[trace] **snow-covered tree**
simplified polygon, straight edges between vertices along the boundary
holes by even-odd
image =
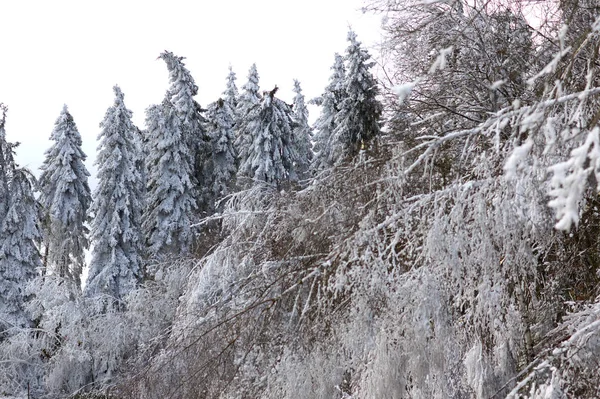
[[[296,180],[297,176],[294,167],[297,157],[296,148],[293,139],[293,131],[295,124],[292,118],[293,113],[291,109],[286,103],[275,97],[277,87],[270,92],[265,93],[261,104],[256,106],[250,110],[242,134],[248,138],[249,147],[243,147],[240,156],[241,163],[238,172],[238,176],[250,178],[256,181],[261,181],[270,184],[278,184],[285,180]]]
[[[332,144],[331,139],[336,126],[335,116],[340,111],[342,103],[346,96],[344,88],[345,70],[344,61],[342,56],[336,53],[335,56],[335,62],[331,68],[333,71],[327,87],[318,102],[321,106],[321,112],[314,126],[314,145],[313,149],[315,153],[312,164],[313,171],[317,172],[333,165],[334,161],[332,157]]]
[[[223,100],[229,104],[229,106],[235,114],[236,110],[239,100],[239,94],[238,89],[236,83],[237,77],[231,66],[229,66],[229,71],[226,82],[226,88],[223,94]]]
[[[6,115],[8,108],[2,103],[0,103],[0,110],[1,114],[0,125],[0,220],[8,210],[9,194],[10,194],[9,185],[11,174],[15,168],[13,156],[13,145],[7,142],[6,137],[5,125],[6,121]]]
[[[91,227],[91,235],[93,242],[92,258],[87,283],[85,289],[87,297],[105,295],[115,301],[114,305],[137,287],[142,277],[142,267],[141,258],[143,247],[141,232],[141,218],[142,200],[140,190],[141,173],[136,168],[137,148],[136,139],[137,129],[131,121],[132,112],[125,107],[123,94],[119,87],[114,86],[115,102],[107,111],[104,119],[100,124],[101,129],[99,151],[96,163],[98,167],[98,185],[95,191],[92,209],[94,217]]]
[[[293,134],[296,151],[298,157],[295,166],[296,171],[298,178],[302,181],[308,178],[308,171],[313,158],[312,145],[311,141],[312,135],[312,130],[309,125],[308,120],[308,110],[305,103],[305,98],[302,92],[299,81],[295,80],[294,83],[294,91],[296,94],[294,98],[293,106],[295,126]]]
[[[251,137],[247,135],[247,125],[250,112],[253,109],[260,103],[261,99],[259,92],[259,77],[255,63],[250,68],[248,75],[248,80],[242,87],[243,91],[239,98],[235,113],[236,117],[235,124],[236,140],[235,144],[238,157],[247,152],[248,148],[251,144]],[[240,158],[240,163],[244,162],[244,158]]]
[[[143,226],[150,256],[171,253],[186,254],[189,250],[192,242],[191,221],[197,208],[207,211],[208,205],[208,191],[204,185],[210,177],[208,169],[210,162],[210,138],[203,126],[204,120],[200,107],[193,97],[197,92],[198,88],[183,62],[184,57],[179,57],[170,52],[164,52],[159,56],[167,63],[171,85],[162,103],[148,108],[146,112],[147,138],[145,147],[147,152],[146,166],[147,174],[147,192]]]
[[[334,157],[336,161],[340,161],[347,156],[353,156],[363,149],[368,149],[372,140],[380,134],[380,119],[383,109],[382,105],[377,98],[379,91],[376,80],[370,70],[376,63],[369,61],[371,57],[357,40],[355,32],[349,31],[348,36],[349,45],[346,51],[347,70],[343,85],[346,95],[341,104],[341,108],[335,116],[334,147]]]
[[[236,157],[234,145],[234,118],[233,111],[228,101],[221,99],[209,105],[207,113],[208,124],[207,129],[212,141],[212,145],[211,192],[213,200],[217,201],[227,195],[231,189],[232,181],[237,171],[236,164]]]
[[[204,127],[205,120],[201,113],[203,111],[200,106],[193,98],[198,92],[198,87],[183,61],[185,57],[176,56],[172,52],[164,51],[160,56],[165,62],[169,71],[169,78],[170,86],[166,94],[166,98],[171,105],[168,110],[173,112],[172,119],[173,128],[180,129],[183,138],[188,145],[193,167],[193,183],[200,187],[198,200],[201,212],[208,206],[209,199],[204,197],[206,193],[204,189],[210,179],[210,174],[207,170],[210,162],[210,138]]]
[[[50,139],[54,141],[53,145],[46,151],[46,157],[41,168],[42,172],[40,178],[41,202],[44,208],[45,217],[44,230],[45,257],[44,261],[48,272],[53,273],[72,281],[75,289],[79,290],[81,286],[81,275],[85,262],[85,252],[88,247],[88,230],[85,224],[88,219],[87,212],[91,202],[91,197],[88,179],[90,175],[85,166],[86,155],[81,149],[82,141],[73,118],[65,105],[56,121]]]
[[[34,279],[42,265],[38,245],[41,240],[41,234],[39,230],[39,204],[33,193],[33,176],[24,169],[14,169],[9,187],[10,193],[7,212],[4,216],[0,228],[0,298],[0,329],[29,326],[31,320],[25,311],[25,304],[29,296],[26,292],[26,287],[29,282]],[[0,121],[0,134],[3,133],[3,121]]]
[[[181,129],[180,123],[169,101],[165,99],[161,105],[153,105],[146,110],[147,140],[147,157],[146,161],[147,179],[146,209],[143,218],[143,226],[149,255],[156,257],[160,255],[188,253],[192,242],[191,221],[194,213],[197,208],[197,188],[194,183],[193,160],[190,149]]]
[[[256,64],[252,64],[248,73],[247,82],[242,87],[242,93],[239,98],[236,110],[239,118],[243,119],[254,106],[260,103],[261,97],[260,93],[259,79]]]
[[[136,170],[140,171],[140,191],[142,199],[143,204],[142,209],[142,213],[145,208],[146,185],[147,179],[147,170],[146,166],[147,146],[145,137],[147,133],[136,126],[136,133],[134,139],[134,143],[136,147],[135,158],[135,164]]]

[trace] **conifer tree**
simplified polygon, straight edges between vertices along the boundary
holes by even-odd
[[[27,283],[35,277],[37,269],[41,267],[41,262],[37,246],[42,236],[38,230],[40,206],[34,196],[32,186],[33,177],[23,169],[17,169],[13,159],[13,148],[16,146],[6,141],[5,125],[6,107],[0,104],[0,174],[0,324],[0,339],[6,329],[13,327],[24,327],[29,325],[30,321],[25,311],[25,302],[29,299],[25,289]]]
[[[335,116],[340,111],[342,103],[346,96],[344,88],[345,72],[343,57],[336,53],[335,56],[335,62],[331,68],[333,72],[329,80],[329,83],[319,101],[321,106],[321,113],[315,124],[314,143],[314,149],[315,154],[313,158],[312,167],[313,171],[319,171],[327,168],[333,165],[332,151],[331,150],[332,144],[331,139],[336,126]]]
[[[251,138],[247,133],[247,125],[250,111],[260,104],[261,98],[259,91],[259,77],[255,63],[250,68],[248,75],[248,80],[242,87],[243,91],[239,98],[239,100],[235,112],[236,116],[235,125],[236,140],[235,145],[238,156],[243,157],[248,150],[251,144]],[[244,162],[245,158],[240,158],[240,164]]]
[[[171,105],[167,109],[174,114],[170,116],[172,123],[172,127],[180,130],[184,140],[188,145],[193,167],[192,183],[199,185],[198,194],[207,194],[205,188],[210,180],[210,174],[207,169],[210,162],[210,138],[204,127],[205,119],[201,114],[202,110],[200,106],[193,98],[198,92],[198,87],[183,61],[185,57],[176,56],[171,52],[165,51],[160,56],[165,62],[169,71],[170,86],[166,94],[166,98]],[[197,200],[201,211],[205,211],[210,200],[203,195],[197,195]]]
[[[41,168],[42,172],[40,177],[41,199],[45,214],[44,232],[45,240],[45,266],[49,271],[73,282],[74,288],[79,290],[81,286],[81,275],[85,262],[85,251],[88,247],[88,230],[85,224],[88,218],[87,212],[91,202],[91,195],[87,180],[90,175],[85,166],[86,155],[81,149],[82,141],[72,116],[65,105],[56,121],[50,139],[54,141],[53,145],[46,151],[46,157]]]
[[[134,139],[134,143],[136,148],[134,156],[135,158],[135,166],[136,170],[140,172],[140,190],[142,201],[142,213],[145,208],[146,185],[147,181],[146,156],[147,158],[147,146],[145,138],[146,132],[135,126],[136,132]]]
[[[3,103],[0,103],[0,110],[1,114],[0,125],[0,221],[4,216],[8,209],[10,175],[14,169],[12,145],[9,144],[6,140],[5,124],[7,108]]]
[[[341,108],[335,117],[336,126],[334,131],[333,156],[337,163],[347,156],[354,156],[362,149],[368,149],[372,141],[380,132],[380,119],[383,108],[377,97],[379,92],[376,80],[370,71],[375,62],[369,62],[371,57],[366,50],[362,48],[361,43],[357,41],[355,32],[349,31],[348,36],[349,45],[346,52],[347,71],[343,85],[346,94],[341,104]]]
[[[234,146],[234,118],[233,111],[228,101],[221,99],[209,105],[207,117],[208,121],[208,131],[212,140],[212,169],[211,194],[216,202],[228,194],[237,170],[236,167],[236,156]]]
[[[241,155],[241,161],[238,176],[251,178],[255,181],[262,181],[268,184],[278,184],[285,180],[296,180],[297,176],[293,166],[297,160],[297,155],[293,135],[294,122],[292,118],[293,111],[286,103],[275,97],[277,87],[270,92],[265,93],[261,104],[250,110],[247,119],[244,133],[249,139],[250,144]]]
[[[295,126],[293,135],[296,151],[298,157],[295,166],[296,172],[300,180],[304,180],[308,178],[308,170],[313,158],[311,138],[312,136],[312,131],[308,122],[308,110],[305,103],[305,98],[302,92],[299,81],[295,80],[294,83],[294,91],[296,94],[294,98],[293,106]]]
[[[235,83],[237,79],[236,74],[233,70],[231,66],[229,66],[229,72],[227,78],[226,88],[223,94],[223,100],[228,103],[229,106],[235,115],[236,110],[239,100],[239,94],[238,89],[236,83]]]
[[[243,91],[239,98],[237,106],[237,114],[242,121],[253,107],[259,104],[261,99],[259,83],[259,76],[257,70],[256,64],[253,64],[250,69],[248,75],[248,80],[242,87]]]
[[[146,208],[143,218],[143,228],[149,255],[154,256],[171,253],[186,254],[190,247],[192,240],[192,233],[190,228],[192,215],[197,208],[197,192],[194,183],[191,151],[185,139],[174,111],[166,98],[161,105],[153,105],[146,110],[147,140],[147,157],[146,162],[147,180]]]
[[[26,326],[30,324],[29,316],[25,313],[25,302],[29,299],[26,290],[26,284],[35,278],[38,269],[42,266],[38,245],[41,240],[41,234],[38,228],[39,222],[40,206],[33,193],[33,176],[23,169],[15,169],[9,186],[10,190],[9,206],[0,228],[0,298],[0,326],[6,322],[14,326]]]
[[[114,86],[115,104],[108,109],[100,126],[102,130],[99,136],[100,143],[97,161],[99,182],[94,194],[94,202],[92,206],[94,217],[91,228],[91,236],[94,243],[87,284],[85,289],[87,297],[103,294],[120,300],[138,285],[142,276],[141,254],[143,247],[142,238],[140,233],[142,200],[140,190],[141,175],[135,164],[137,147],[136,140],[137,129],[131,121],[132,112],[125,107],[123,94],[119,87]]]

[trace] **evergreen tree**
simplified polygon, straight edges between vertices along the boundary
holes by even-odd
[[[341,108],[342,103],[346,97],[346,93],[344,89],[345,71],[344,61],[342,56],[336,53],[334,65],[331,68],[333,72],[330,78],[329,83],[319,101],[322,108],[321,113],[315,124],[314,147],[315,154],[313,158],[312,167],[313,171],[319,171],[324,169],[333,165],[333,161],[331,147],[332,146],[331,139],[336,126],[335,116]]]
[[[23,327],[29,325],[30,321],[25,311],[25,303],[28,298],[25,288],[28,282],[35,277],[37,268],[41,267],[41,261],[36,244],[39,243],[41,235],[38,229],[39,204],[33,195],[32,184],[33,177],[23,169],[17,169],[13,157],[15,145],[7,142],[5,128],[7,107],[0,103],[0,162],[0,297],[0,332],[4,332],[9,327]]]
[[[339,111],[335,117],[336,126],[334,131],[333,156],[336,162],[340,161],[347,156],[354,156],[362,149],[366,149],[370,143],[380,132],[380,119],[383,108],[377,97],[379,93],[376,80],[369,70],[375,63],[369,61],[371,57],[366,50],[361,47],[361,43],[356,40],[356,34],[350,30],[348,37],[349,45],[346,52],[347,70],[343,86],[346,94]]]
[[[239,98],[236,111],[237,110],[238,117],[243,120],[254,106],[260,103],[261,99],[259,83],[259,76],[257,70],[256,64],[253,64],[250,69],[248,75],[248,80],[242,87],[243,91]]]
[[[0,125],[0,221],[2,219],[8,210],[9,192],[10,194],[9,183],[11,174],[14,169],[12,145],[6,141],[5,125],[7,108],[3,103],[0,103],[0,110],[1,114]]]
[[[41,234],[38,228],[39,222],[40,205],[35,198],[32,187],[33,176],[28,172],[22,169],[15,169],[10,184],[10,196],[8,212],[3,220],[0,232],[0,298],[0,321],[16,326],[27,326],[30,322],[25,310],[25,303],[28,299],[25,286],[36,277],[37,271],[42,265],[38,249],[38,245],[41,240]]]
[[[312,136],[312,131],[308,122],[308,110],[305,103],[305,98],[302,92],[299,81],[295,80],[294,83],[294,91],[296,94],[294,98],[293,107],[295,124],[294,133],[294,141],[298,158],[295,165],[296,172],[300,180],[304,180],[308,178],[308,170],[313,158],[311,138]]]
[[[260,104],[261,98],[259,91],[259,77],[255,63],[250,68],[248,75],[248,81],[242,87],[243,91],[239,98],[239,100],[235,112],[236,116],[235,125],[236,140],[235,144],[237,153],[240,157],[247,153],[248,149],[251,145],[251,138],[247,133],[247,125],[250,112],[255,107]],[[244,162],[245,158],[240,158],[240,164]]]
[[[140,232],[142,200],[140,190],[141,175],[135,164],[137,147],[136,140],[137,129],[131,121],[132,112],[125,107],[124,96],[119,87],[114,86],[115,104],[108,109],[100,126],[102,130],[99,136],[100,143],[98,157],[96,163],[98,167],[98,186],[95,191],[92,209],[94,216],[91,233],[94,244],[85,295],[92,296],[103,294],[108,295],[116,299],[121,299],[137,286],[142,276],[141,254],[143,246]]]
[[[165,99],[161,105],[153,105],[146,110],[147,140],[147,158],[146,162],[147,178],[146,208],[143,219],[143,227],[150,256],[172,253],[185,254],[189,251],[192,240],[192,233],[190,228],[192,215],[197,208],[196,191],[194,183],[191,152],[183,134],[179,121],[169,101]]]
[[[82,141],[73,118],[65,105],[56,122],[50,138],[54,143],[45,153],[46,157],[41,168],[42,172],[40,177],[41,201],[45,211],[44,235],[45,239],[45,266],[52,272],[73,282],[74,287],[79,290],[81,286],[81,275],[85,262],[85,251],[89,245],[87,236],[88,230],[85,224],[87,220],[87,212],[92,199],[88,182],[89,173],[84,164],[87,155],[81,149]]]
[[[228,103],[229,106],[235,115],[236,110],[239,100],[239,94],[238,89],[235,82],[237,81],[236,75],[231,66],[229,66],[229,72],[227,78],[226,90],[223,93],[223,100]]]
[[[211,104],[208,108],[208,131],[212,140],[212,172],[211,193],[214,200],[216,201],[228,195],[234,177],[236,173],[236,156],[234,146],[234,118],[233,111],[228,101],[220,99],[216,102]]]
[[[251,178],[255,181],[261,181],[271,184],[278,184],[285,180],[296,180],[297,178],[294,168],[297,157],[293,135],[294,122],[292,118],[293,113],[290,107],[284,102],[274,97],[278,87],[265,94],[261,104],[251,109],[247,117],[244,134],[249,138],[249,145],[240,156],[241,162],[238,175]]]
[[[142,130],[135,126],[136,133],[134,136],[134,144],[136,148],[134,156],[135,160],[135,166],[136,170],[140,173],[140,185],[139,190],[141,194],[142,202],[142,212],[145,208],[146,185],[147,181],[147,171],[146,166],[147,146],[145,138],[146,132]]]
[[[210,200],[206,197],[206,187],[211,178],[208,168],[210,161],[210,138],[203,125],[206,121],[201,114],[202,110],[200,106],[193,98],[198,92],[198,87],[183,61],[185,57],[176,56],[171,52],[165,51],[159,57],[166,62],[169,73],[170,86],[166,94],[167,99],[171,106],[166,109],[174,114],[169,117],[172,121],[173,128],[180,130],[184,140],[188,144],[193,170],[193,183],[198,185],[201,189],[197,198],[201,210],[205,211]]]
[[[23,169],[17,169],[13,159],[13,145],[6,141],[5,128],[6,106],[0,104],[2,115],[0,119],[0,176],[1,182],[0,236],[0,333],[11,327],[24,327],[29,325],[30,321],[25,311],[25,302],[29,299],[25,289],[27,284],[35,277],[37,268],[42,267],[37,245],[42,237],[38,229],[39,219],[39,204],[35,198],[32,187],[33,177]]]

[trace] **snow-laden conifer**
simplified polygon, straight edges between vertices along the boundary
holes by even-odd
[[[98,168],[98,185],[94,193],[94,202],[92,206],[94,217],[91,228],[93,244],[92,256],[86,289],[86,296],[106,295],[118,300],[136,288],[141,279],[142,274],[141,255],[143,246],[140,227],[142,202],[140,190],[141,174],[136,168],[136,153],[138,149],[135,136],[138,132],[131,120],[132,112],[125,107],[123,92],[115,85],[115,103],[108,109],[100,126],[102,130],[99,136],[100,144],[96,164]]]
[[[294,98],[293,106],[295,126],[294,129],[294,140],[297,156],[297,160],[295,164],[296,172],[300,180],[305,180],[308,176],[308,170],[313,158],[312,145],[311,140],[312,134],[312,130],[309,125],[308,120],[308,110],[305,103],[305,98],[302,92],[299,81],[295,80],[294,83],[294,91],[296,94]]]
[[[245,158],[241,158],[247,153],[249,147],[251,146],[251,138],[247,133],[247,127],[250,111],[260,104],[261,98],[259,91],[259,77],[255,63],[250,68],[248,75],[248,80],[242,87],[243,91],[239,98],[235,112],[236,116],[235,125],[236,140],[235,144],[239,159],[240,164],[245,162]]]
[[[247,82],[242,87],[243,91],[239,98],[237,106],[237,113],[239,118],[243,119],[254,106],[260,103],[261,97],[260,92],[259,79],[256,64],[253,64],[248,73]]]
[[[6,141],[5,123],[6,119],[6,113],[8,109],[3,103],[0,103],[0,183],[0,222],[8,210],[9,192],[9,183],[11,174],[14,169],[13,153],[12,148],[13,146]]]
[[[90,175],[85,166],[86,155],[81,149],[82,141],[73,118],[65,105],[56,121],[50,138],[54,143],[45,153],[46,157],[41,168],[42,172],[40,178],[41,200],[45,214],[44,232],[45,244],[45,265],[50,273],[54,273],[73,282],[76,289],[80,289],[81,283],[80,278],[85,262],[85,252],[88,247],[88,230],[85,224],[87,220],[87,212],[91,202],[91,195],[87,180]]]
[[[177,117],[169,101],[165,99],[161,105],[153,105],[146,110],[147,140],[147,157],[146,162],[147,180],[146,208],[143,218],[143,228],[149,255],[156,256],[169,253],[186,254],[192,242],[191,219],[197,207],[196,196],[196,188],[193,183],[193,166],[190,148],[187,144]]]
[[[235,113],[239,100],[239,94],[238,89],[236,83],[237,77],[231,66],[229,66],[229,72],[226,81],[226,88],[223,94],[223,100],[228,103],[233,112]]]
[[[9,186],[10,192],[7,213],[4,215],[0,230],[0,331],[11,327],[21,327],[28,326],[30,322],[29,318],[25,311],[25,304],[29,296],[26,292],[27,283],[35,278],[38,269],[42,267],[38,246],[41,239],[41,234],[38,228],[40,211],[39,204],[35,198],[32,186],[33,178],[30,173],[22,169],[15,169],[12,174],[12,178]]]
[[[357,40],[355,32],[349,31],[348,36],[349,45],[346,52],[347,71],[343,85],[346,95],[342,102],[340,110],[335,117],[335,123],[333,156],[336,161],[340,161],[347,156],[354,156],[362,149],[368,149],[370,143],[380,132],[380,119],[383,108],[377,97],[379,92],[376,80],[370,70],[374,66],[374,62],[370,62],[371,57]]]
[[[249,146],[244,148],[240,156],[241,161],[238,176],[248,177],[256,181],[261,181],[271,184],[278,184],[284,180],[296,180],[297,176],[294,169],[294,165],[297,159],[297,155],[293,139],[293,132],[294,122],[292,118],[293,111],[286,103],[275,97],[277,87],[270,92],[265,93],[261,104],[254,107],[249,112],[243,134],[248,137]]]
[[[184,142],[188,144],[193,170],[192,182],[200,187],[199,193],[204,193],[204,188],[210,179],[210,175],[207,169],[210,162],[210,138],[204,127],[205,120],[201,113],[201,107],[193,98],[198,92],[198,87],[183,61],[185,57],[176,56],[172,52],[166,51],[160,54],[160,58],[165,61],[168,69],[170,86],[166,94],[166,98],[171,105],[168,110],[174,114],[170,116],[173,129],[180,129]],[[206,206],[210,200],[201,196],[197,199],[201,208]]]
[[[209,105],[207,114],[208,124],[208,131],[211,137],[212,143],[212,169],[211,194],[214,200],[217,201],[229,194],[232,181],[236,173],[236,156],[234,146],[234,118],[233,111],[228,101],[221,99]]]
[[[341,104],[347,94],[344,89],[345,69],[343,57],[336,53],[335,56],[335,62],[331,68],[333,72],[330,78],[329,83],[320,99],[321,112],[315,124],[314,141],[314,145],[313,149],[315,153],[312,164],[312,169],[317,172],[333,165],[333,161],[331,147],[332,146],[331,139],[336,126],[335,116],[341,108]]]

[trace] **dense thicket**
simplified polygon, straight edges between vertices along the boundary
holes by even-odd
[[[153,271],[122,299],[123,307],[98,309],[98,300],[67,293],[56,273],[34,275],[18,309],[30,322],[3,332],[0,351],[9,361],[0,364],[0,386],[22,393],[28,382],[38,394],[56,398],[80,393],[128,398],[498,398],[594,398],[599,396],[600,272],[599,214],[600,146],[597,51],[600,38],[597,0],[545,2],[547,20],[528,19],[523,2],[406,1],[374,0],[366,7],[385,16],[380,82],[375,81],[368,55],[351,32],[346,56],[337,56],[330,82],[317,102],[322,112],[314,127],[314,153],[299,139],[310,134],[299,86],[293,108],[276,96],[276,90],[260,93],[255,65],[239,96],[231,70],[224,98],[208,105],[205,119],[193,98],[197,89],[181,58],[164,52],[172,82],[164,102],[147,110],[148,198],[158,197],[156,185],[176,182],[172,197],[209,191],[214,205],[203,209],[199,199],[162,220],[171,231],[186,230],[186,240],[159,241],[143,263]],[[8,212],[15,173],[0,159],[2,206]],[[185,137],[194,123],[214,152],[208,157]],[[13,237],[17,219],[5,217],[0,237]],[[209,186],[200,186],[192,167],[201,165]],[[307,184],[294,184],[300,173]]]

